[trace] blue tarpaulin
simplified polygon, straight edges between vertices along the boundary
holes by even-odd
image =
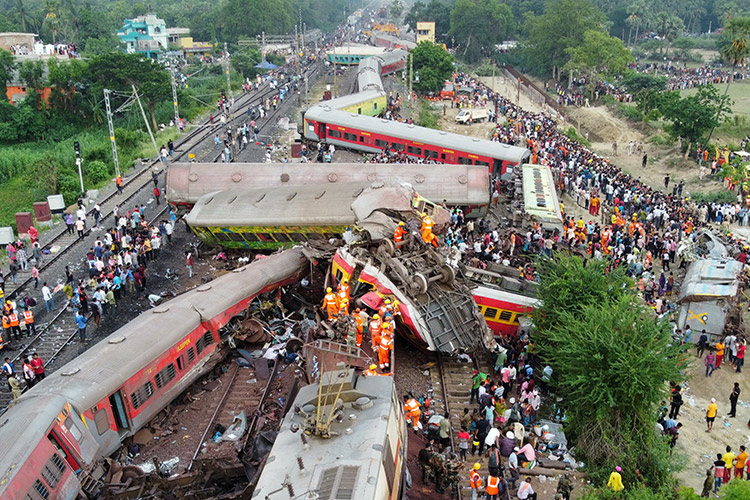
[[[276,69],[278,66],[274,64],[267,61],[264,61],[255,66],[255,68],[271,70]]]

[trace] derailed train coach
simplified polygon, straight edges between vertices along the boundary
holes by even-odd
[[[99,461],[116,451],[124,440],[131,437],[185,389],[213,366],[225,326],[237,316],[243,315],[256,296],[296,282],[308,273],[309,263],[300,249],[292,249],[237,269],[142,314],[59,369],[28,391],[2,415],[0,422],[0,442],[4,443],[0,457],[0,498],[6,500],[96,498],[101,471]]]

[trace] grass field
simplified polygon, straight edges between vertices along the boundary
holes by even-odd
[[[734,114],[745,115],[750,117],[750,80],[740,80],[732,82],[729,88],[729,95],[734,102],[732,108]],[[680,91],[684,95],[692,95],[698,92],[698,88],[693,88]],[[722,95],[726,88],[726,84],[723,84],[718,87]]]

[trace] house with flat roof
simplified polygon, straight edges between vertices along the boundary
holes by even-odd
[[[145,55],[147,57],[157,59],[162,51],[167,51],[168,45],[169,37],[165,21],[157,17],[153,14],[148,14],[143,16],[139,16],[133,19],[126,19],[117,34],[121,41],[125,46],[126,53],[136,53]]]

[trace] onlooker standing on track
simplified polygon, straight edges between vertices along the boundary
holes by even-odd
[[[30,363],[34,371],[37,382],[42,380],[46,377],[43,360],[39,357],[37,353],[33,353]]]
[[[121,175],[118,175],[116,179],[116,185],[118,194],[122,195],[123,191],[123,180]],[[72,229],[70,232],[72,233]]]
[[[161,193],[158,187],[154,187],[153,191],[155,199],[157,206],[160,205],[160,200],[159,198]]]
[[[73,215],[70,213],[66,213],[64,217],[64,220],[66,224],[68,234],[72,235],[73,234],[74,226]],[[121,190],[120,186],[117,188]]]
[[[75,227],[78,234],[79,239],[83,239],[84,236],[85,224],[84,220],[82,218],[78,218],[78,219],[75,223]]]
[[[81,308],[77,308],[75,315],[75,321],[78,328],[79,339],[83,343],[87,342],[86,332],[87,318],[83,314]]]
[[[35,375],[33,369],[30,364],[30,361],[27,357],[23,362],[23,370],[24,378],[27,388],[28,389],[32,388],[35,384]]]
[[[738,382],[735,382],[733,389],[729,397],[731,408],[728,416],[733,418],[736,417],[737,404],[741,391],[740,387]]]
[[[188,271],[189,277],[190,278],[192,278],[193,274],[193,272],[194,260],[191,252],[187,251],[185,252],[186,258],[186,267]]]
[[[42,289],[42,296],[45,303],[46,311],[49,312],[54,310],[54,300],[52,292],[48,286],[47,282],[44,282]]]
[[[36,265],[35,264],[32,268],[32,277],[34,280],[34,289],[38,288],[39,278],[39,271]]]
[[[31,337],[36,335],[36,331],[35,327],[33,311],[26,305],[23,315],[26,328],[27,337]]]

